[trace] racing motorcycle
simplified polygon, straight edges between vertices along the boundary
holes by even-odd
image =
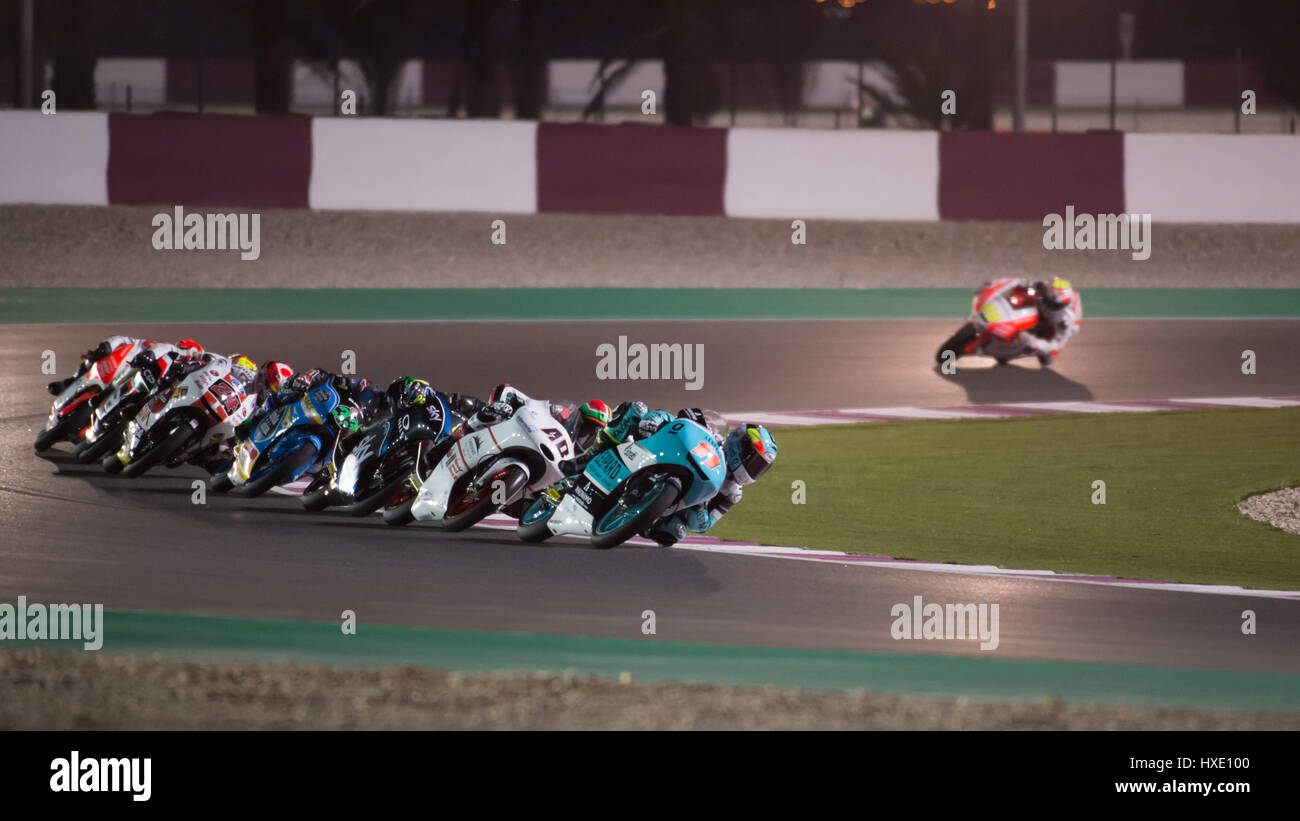
[[[344,505],[344,512],[358,516],[370,514],[382,507],[397,493],[412,475],[437,463],[454,441],[452,434],[465,420],[451,409],[443,396],[435,394],[432,402],[403,408],[398,413],[380,420],[353,436],[338,438],[329,460],[303,494],[302,503],[307,510],[320,510],[332,505]]]
[[[720,492],[727,475],[725,460],[711,431],[691,419],[678,418],[640,442],[628,442],[605,451],[592,459],[581,476],[571,477],[543,492],[520,517],[517,533],[524,542],[540,542],[554,535],[576,534],[589,537],[594,548],[613,548],[677,511],[703,503]]]
[[[359,412],[355,404],[345,401],[331,384],[326,382],[309,390],[299,400],[264,414],[249,435],[234,447],[232,463],[228,470],[216,473],[209,480],[209,489],[222,493],[236,487],[242,487],[244,497],[260,496],[272,488],[318,471],[325,455],[331,451],[341,431]]]
[[[1033,287],[1021,284],[1018,280],[1008,278],[989,283],[977,291],[973,300],[971,317],[936,352],[936,363],[943,364],[946,352],[951,351],[954,358],[967,355],[986,355],[994,357],[1000,365],[1012,359],[1032,354],[1019,342],[1013,341],[1019,333],[1036,327],[1039,321],[1039,296]]]
[[[163,464],[174,467],[188,461],[201,459],[208,465],[217,463],[220,452],[233,435],[234,429],[253,412],[257,396],[247,391],[252,384],[251,369],[245,366],[236,370],[230,358],[215,356],[195,370],[179,378],[173,388],[170,380],[156,391],[127,427],[121,449],[105,457],[101,464],[108,472],[119,472],[128,477],[138,477],[156,465]]]
[[[92,408],[89,401],[107,389],[120,369],[140,348],[139,343],[127,343],[118,344],[107,356],[100,359],[83,374],[75,379],[57,395],[53,402],[47,425],[36,438],[34,445],[36,452],[43,452],[56,443],[66,440],[78,440],[90,421]]]
[[[159,361],[152,350],[147,349],[134,356],[126,367],[120,368],[108,389],[97,394],[90,402],[92,409],[88,426],[74,452],[78,460],[88,464],[121,447],[126,427],[148,400],[175,360],[175,355],[166,355]]]
[[[408,478],[409,484],[389,502],[383,518],[390,525],[403,525],[413,521],[434,521],[450,532],[467,529],[495,511],[516,504],[527,492],[537,492],[562,479],[561,462],[575,455],[567,428],[555,417],[569,407],[531,398],[512,388],[506,398],[518,408],[510,418],[480,430],[457,437],[430,471],[422,475],[418,470]]]

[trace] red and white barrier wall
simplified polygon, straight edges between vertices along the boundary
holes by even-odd
[[[1072,205],[1078,213],[1150,213],[1157,222],[1300,223],[1300,139],[1288,136],[1089,133],[1076,134],[834,130],[680,128],[665,126],[565,124],[509,121],[278,117],[223,115],[0,112],[0,203],[135,204],[276,208],[425,210],[433,211],[619,213],[856,220],[1038,220]]]

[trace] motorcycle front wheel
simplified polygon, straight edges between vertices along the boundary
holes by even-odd
[[[624,489],[612,506],[593,522],[591,545],[600,549],[607,549],[621,544],[633,536],[653,526],[678,499],[681,492],[681,480],[671,476],[659,476],[639,481],[635,479],[625,484]],[[650,481],[649,487],[641,488],[645,481]]]
[[[550,519],[557,509],[556,503],[546,495],[542,495],[526,510],[520,518],[516,533],[523,542],[538,543],[544,541],[553,535],[548,525]]]
[[[135,478],[142,475],[154,466],[165,461],[185,446],[194,434],[194,430],[187,423],[174,430],[156,446],[151,448],[124,466],[121,474],[128,478]]]
[[[944,352],[951,350],[956,358],[965,354],[965,349],[978,336],[978,331],[972,323],[967,322],[951,337],[942,345],[936,353],[936,364],[942,364],[944,360]]]

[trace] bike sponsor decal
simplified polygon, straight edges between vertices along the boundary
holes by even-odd
[[[720,459],[714,447],[708,442],[701,441],[698,445],[691,449],[691,453],[697,458],[705,469],[712,469],[716,467],[720,464]]]
[[[235,414],[239,409],[241,402],[241,398],[234,387],[225,380],[218,380],[209,387],[208,391],[214,398],[217,404],[222,407],[227,415]]]
[[[563,431],[558,428],[550,427],[541,430],[550,440],[556,444],[560,457],[566,459],[569,455],[569,446],[567,440]]]
[[[256,433],[257,437],[264,440],[270,438],[273,434],[278,424],[279,415],[271,414],[266,414],[258,425]]]
[[[374,454],[376,443],[380,437],[378,433],[366,435],[358,445],[353,455],[358,465],[362,463],[367,459]]]

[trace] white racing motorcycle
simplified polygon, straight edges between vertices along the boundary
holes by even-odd
[[[249,391],[257,367],[243,357],[238,364],[226,357],[211,355],[199,367],[181,378],[175,386],[162,385],[127,426],[123,443],[118,451],[105,457],[101,465],[110,472],[120,472],[129,477],[138,477],[157,464],[175,466],[186,461],[201,460],[208,469],[223,459],[228,459],[227,451],[235,429],[255,409],[257,396]]]
[[[538,492],[562,478],[560,462],[573,457],[573,445],[566,427],[553,415],[551,402],[533,399],[509,387],[505,398],[518,408],[512,417],[489,427],[460,436],[428,474],[421,477],[418,468],[408,481],[406,491],[394,499],[384,513],[385,523],[401,526],[412,521],[433,521],[446,530],[457,531],[469,528],[490,514],[519,500],[528,492]]]

